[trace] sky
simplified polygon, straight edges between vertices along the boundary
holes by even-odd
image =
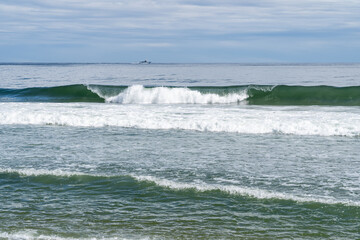
[[[360,0],[127,0],[0,0],[0,62],[77,62],[128,63],[144,60],[161,63],[315,63],[360,62]]]

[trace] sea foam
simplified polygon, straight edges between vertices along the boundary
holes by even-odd
[[[102,175],[97,175],[80,172],[72,171],[68,171],[60,169],[49,170],[45,169],[23,168],[24,169],[4,168],[0,168],[0,173],[17,174],[21,176],[51,176],[62,177],[83,176],[88,176],[99,177]]]
[[[288,200],[303,203],[307,203],[314,202],[324,204],[340,204],[348,206],[360,206],[360,202],[356,201],[346,200],[340,200],[329,197],[319,196],[297,196],[292,194],[277,192],[266,190],[233,185],[208,184],[206,183],[183,183],[175,181],[157,178],[152,176],[137,176],[133,175],[133,179],[134,178],[139,181],[143,181],[152,182],[161,187],[168,188],[174,190],[194,190],[199,192],[216,191],[220,191],[229,194],[233,195],[246,196],[259,199],[271,199]]]
[[[133,104],[223,104],[238,103],[244,100],[248,97],[245,90],[239,93],[235,93],[229,94],[222,96],[217,94],[211,93],[202,93],[196,90],[192,90],[187,88],[176,88],[162,87],[146,88],[141,85],[134,85],[128,87],[122,92],[115,96],[107,96],[95,87],[89,87],[87,88],[100,96],[100,97],[104,98],[106,102],[110,103]]]
[[[102,237],[104,236],[98,237],[81,237],[83,238],[64,237],[55,235],[51,235],[41,234],[34,230],[22,230],[24,231],[19,231],[8,233],[10,232],[0,232],[0,239],[17,240],[35,240],[33,239],[42,240],[94,240],[124,240],[133,239],[148,240],[153,238],[139,236],[129,237],[131,238],[125,237]]]
[[[53,103],[0,103],[0,124],[45,125],[71,126],[78,127],[103,127],[107,126],[149,129],[172,129],[217,132],[227,132],[249,134],[282,134],[305,135],[334,136],[346,136],[353,137],[360,136],[360,114],[359,109],[347,107],[333,107],[329,108],[323,107],[266,107],[232,106],[226,107],[222,105],[205,106],[199,105],[146,105],[138,104],[130,105],[78,103],[59,104]]]
[[[0,168],[0,173],[7,173],[18,174],[22,176],[44,176],[42,175],[61,177],[84,176],[95,176],[101,178],[117,178],[130,177],[139,182],[151,182],[161,187],[177,191],[193,190],[198,192],[219,191],[233,195],[245,196],[260,199],[274,199],[292,201],[303,203],[310,203],[312,202],[324,204],[340,204],[348,206],[353,206],[360,207],[360,201],[345,200],[347,199],[342,200],[331,198],[333,197],[307,195],[305,196],[299,196],[287,193],[273,191],[242,186],[231,184],[232,185],[218,184],[211,184],[203,182],[190,182],[188,183],[164,179],[152,176],[137,175],[133,174],[125,175],[96,175],[85,173],[60,170],[60,169],[51,170],[39,169],[35,169],[31,168],[27,169]]]

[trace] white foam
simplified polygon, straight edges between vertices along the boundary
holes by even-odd
[[[346,200],[338,200],[330,197],[318,196],[298,196],[291,194],[271,191],[253,188],[231,185],[210,184],[202,183],[184,183],[163,179],[158,178],[150,176],[139,176],[133,175],[132,177],[139,181],[147,181],[152,182],[159,186],[164,187],[175,190],[194,190],[199,192],[214,191],[219,191],[230,194],[234,195],[247,196],[259,199],[273,199],[288,200],[305,203],[310,202],[315,202],[325,204],[341,204],[349,206],[360,206],[360,202],[356,201]]]
[[[48,235],[38,234],[37,231],[31,230],[26,230],[22,231],[19,231],[10,233],[6,232],[0,232],[0,239],[17,240],[69,240],[79,240],[77,239],[86,240],[95,240],[99,239],[106,240],[118,240],[137,239],[148,240],[151,238],[147,237],[140,237],[138,236],[129,238],[125,237],[96,237],[78,238],[66,237],[62,237],[55,235]]]
[[[129,87],[125,90],[116,96],[108,97],[100,95],[98,90],[92,90],[100,96],[105,98],[106,102],[112,103],[131,104],[227,104],[240,102],[244,100],[248,97],[245,90],[243,93],[237,94],[230,94],[223,96],[217,94],[213,94],[209,93],[205,94],[195,90],[191,90],[187,88],[173,88],[165,87],[145,88],[141,85],[134,85]]]
[[[14,173],[25,176],[37,176],[48,175],[64,177],[79,176],[87,176],[91,175],[92,176],[97,176],[95,175],[87,174],[79,172],[74,172],[66,171],[59,169],[50,170],[40,169],[29,168],[23,169],[3,168],[0,168],[0,173]]]
[[[360,109],[347,107],[273,107],[214,105],[165,105],[157,104],[153,105],[133,104],[128,105],[89,103],[69,103],[65,104],[55,103],[0,103],[0,124],[48,125],[54,125],[84,127],[101,127],[108,126],[149,129],[175,129],[217,132],[229,132],[249,134],[260,134],[275,133],[301,135],[340,136],[360,136]]]
[[[50,240],[48,239],[55,240],[75,240],[75,238],[65,238],[53,235],[44,235],[38,234],[34,231],[19,231],[14,233],[0,232],[0,237],[1,239],[16,240],[35,240],[33,239],[42,240]]]
[[[292,194],[277,192],[266,190],[235,185],[214,184],[210,184],[202,182],[190,183],[186,183],[163,179],[151,176],[141,176],[130,174],[131,177],[138,181],[145,181],[152,182],[159,186],[175,190],[193,190],[201,192],[212,191],[222,191],[222,192],[234,195],[247,196],[260,199],[272,199],[289,200],[299,202],[316,202],[324,204],[341,204],[351,206],[360,206],[360,202],[348,200],[340,200],[329,197],[321,196],[322,197],[309,195],[303,196],[297,196]],[[25,176],[38,176],[47,175],[67,177],[76,176],[86,176],[109,177],[115,177],[119,175],[97,175],[78,172],[71,172],[58,169],[53,170],[37,169],[30,168],[24,169],[0,168],[0,173],[16,173]]]

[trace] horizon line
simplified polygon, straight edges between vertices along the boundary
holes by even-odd
[[[42,62],[30,61],[18,62],[0,62],[0,65],[66,65],[97,64],[101,65],[102,64],[106,65],[107,64],[112,64],[116,65],[117,64],[122,65],[120,64],[129,65],[164,65],[168,64],[169,65],[182,64],[186,65],[187,64],[205,64],[203,65],[210,64],[219,64],[254,65],[349,65],[360,64],[360,62],[152,62],[145,64],[138,62],[46,62],[40,61]]]

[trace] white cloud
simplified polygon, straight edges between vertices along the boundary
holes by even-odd
[[[221,34],[228,33],[249,33],[256,32],[321,30],[359,27],[360,23],[358,16],[358,4],[354,1],[309,0],[301,1],[281,1],[277,0],[267,1],[257,1],[257,5],[249,1],[210,1],[140,0],[136,1],[64,0],[50,1],[35,0],[17,3],[10,1],[0,4],[1,28],[6,28],[6,24],[13,23],[20,25],[37,25],[39,29],[62,29],[66,31],[79,31],[78,25],[85,30],[111,29],[115,30],[126,29],[143,30],[168,31],[173,32],[191,30],[195,30]],[[73,27],[68,23],[73,23]]]
[[[351,40],[357,38],[360,31],[359,0],[349,0],[345,1],[335,0],[256,0],[136,0],[58,0],[54,1],[42,0],[2,0],[0,4],[0,44],[48,44],[55,43],[89,45],[93,46],[99,43],[112,45],[116,48],[123,47],[174,48],[181,45],[186,46],[194,45],[211,47],[244,48],[248,46],[262,48],[261,44],[268,46],[266,42],[270,39],[275,43],[284,38],[294,38],[294,42],[303,44],[317,42],[326,42],[326,38],[334,38],[333,42],[344,35]]]

